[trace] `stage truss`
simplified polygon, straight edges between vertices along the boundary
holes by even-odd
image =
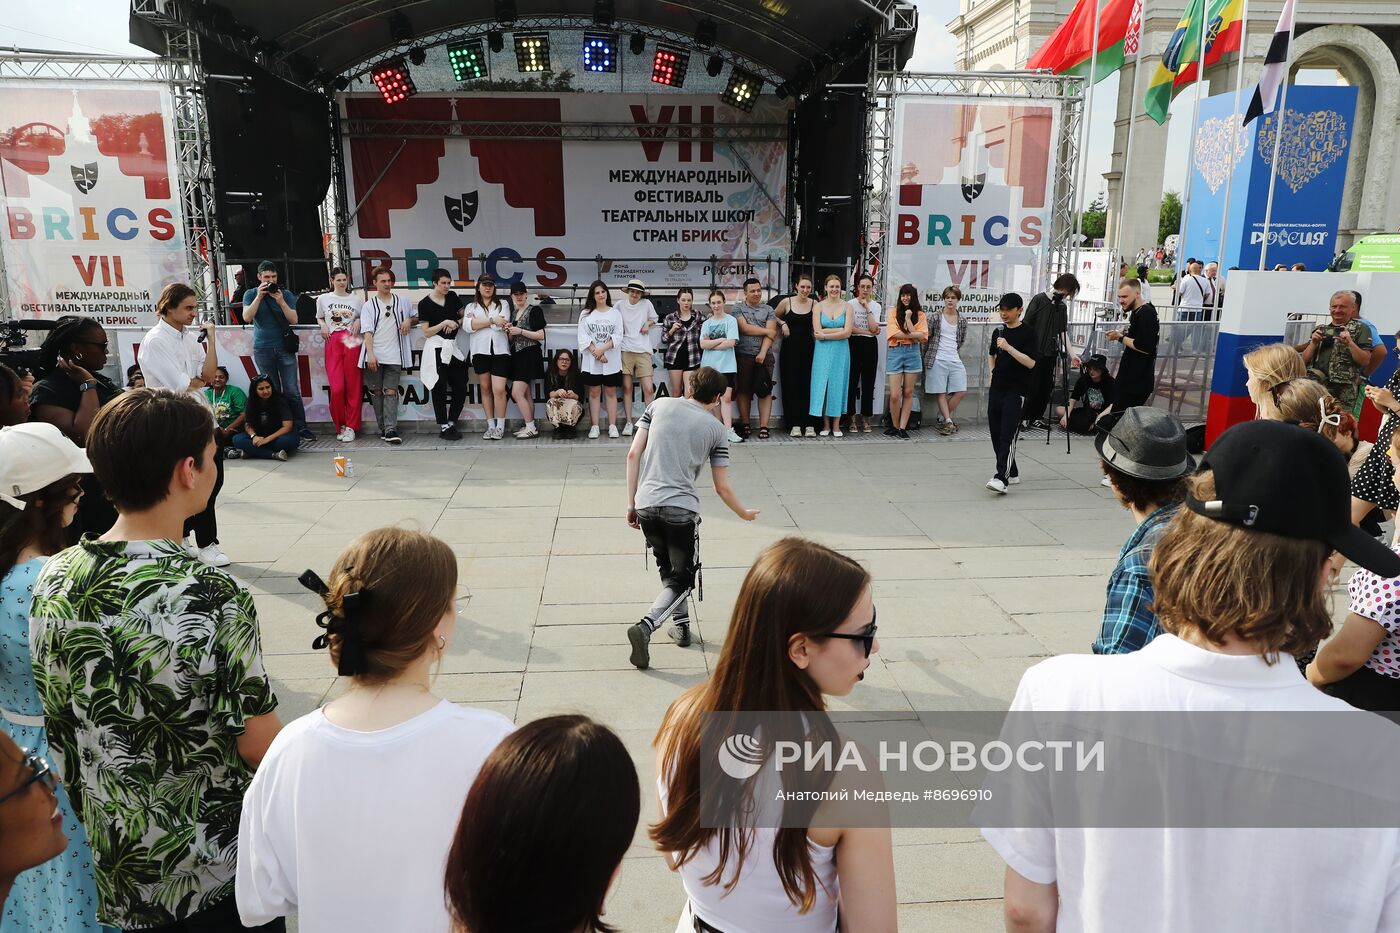
[[[874,270],[876,295],[888,295],[882,252],[890,226],[892,160],[896,131],[895,118],[898,98],[905,95],[1036,99],[1059,102],[1061,108],[1056,171],[1051,214],[1051,231],[1042,274],[1050,272],[1053,257],[1071,255],[1075,249],[1074,180],[1082,153],[1083,78],[1039,72],[900,73],[895,66],[896,35],[893,31],[888,38],[877,42],[873,49],[869,90],[868,149],[865,201],[864,257],[866,270]]]

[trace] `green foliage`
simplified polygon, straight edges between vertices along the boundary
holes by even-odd
[[[1106,234],[1106,226],[1107,218],[1105,193],[1100,192],[1082,214],[1082,233],[1086,243],[1092,243],[1094,240],[1104,238]]]
[[[1163,196],[1160,207],[1159,222],[1158,243],[1164,243],[1167,237],[1181,232],[1180,230],[1182,211],[1182,204],[1179,194],[1174,191],[1166,191]]]

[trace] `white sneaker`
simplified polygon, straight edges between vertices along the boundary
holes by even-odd
[[[621,432],[623,436],[632,436],[634,432],[634,423],[629,420],[625,424]]]
[[[1021,483],[1021,479],[1019,475],[1013,476],[1008,479],[1008,485],[1018,485]]]
[[[731,428],[728,433],[727,440],[731,443],[743,443],[744,439]]]
[[[483,431],[482,438],[487,440],[491,439],[495,429],[488,420],[487,428]]]
[[[808,426],[805,430],[805,437],[809,438],[817,436],[817,433],[813,426]]]
[[[504,433],[504,426],[498,426],[491,429],[486,439],[495,440],[499,440],[503,439]]]
[[[182,542],[183,547],[190,556],[198,558],[201,550],[198,546],[192,531]]]
[[[839,438],[843,437],[843,433],[840,429],[832,431],[832,437]]]
[[[588,436],[589,439],[598,439],[600,436],[600,429],[598,425],[594,424],[590,429]]]
[[[790,432],[790,437],[797,438],[802,437],[802,429],[799,427],[793,427]]]
[[[1007,491],[1007,485],[1001,480],[994,476],[986,484],[986,488],[1000,495],[1005,495]]]
[[[343,439],[347,442],[352,442],[356,440],[357,434],[354,429],[347,427],[344,430],[345,438]]]
[[[220,568],[228,566],[231,562],[229,558],[221,549],[216,542],[198,551],[196,556],[204,563],[213,567]]]
[[[532,427],[527,425],[514,433],[514,437],[518,439],[527,439],[537,437],[539,432],[536,427]]]
[[[608,429],[609,437],[612,439],[616,439],[620,437],[618,429],[615,424],[610,424]]]

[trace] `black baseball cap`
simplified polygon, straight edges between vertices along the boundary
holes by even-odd
[[[511,285],[510,294],[528,294],[528,289],[522,280],[517,280]]]
[[[1188,495],[1185,505],[1202,516],[1250,530],[1324,542],[1360,566],[1384,578],[1400,577],[1400,556],[1350,522],[1350,480],[1345,457],[1322,434],[1283,422],[1257,420],[1236,425],[1220,435],[1202,460],[1202,469],[1213,470],[1217,498],[1204,502]]]

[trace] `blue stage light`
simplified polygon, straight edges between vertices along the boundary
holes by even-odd
[[[596,73],[612,73],[617,71],[618,51],[618,37],[615,33],[593,32],[585,32],[581,52],[584,71]]]

